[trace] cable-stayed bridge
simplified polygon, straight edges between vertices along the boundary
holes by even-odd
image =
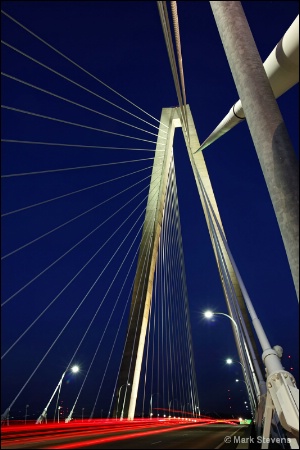
[[[154,414],[168,417],[174,414],[196,418],[200,416],[201,404],[197,387],[190,322],[175,173],[180,169],[173,160],[169,126],[173,120],[180,122],[188,145],[192,136],[187,106],[169,109],[177,116],[168,121],[158,120],[109,87],[83,67],[31,33],[29,37],[45,50],[42,59],[31,53],[27,41],[28,30],[4,13],[6,20],[19,30],[14,41],[2,40],[8,68],[3,67],[4,96],[3,101],[4,128],[3,145],[9,149],[3,157],[3,280],[10,280],[3,284],[3,334],[9,342],[2,355],[8,371],[15,360],[14,351],[21,349],[19,361],[25,376],[14,380],[14,392],[10,398],[9,411],[31,386],[45,394],[41,419],[60,416],[62,394],[61,374],[73,399],[63,417],[70,420],[84,397],[84,414],[90,417],[127,417],[134,382],[133,369],[137,357],[124,346],[127,336],[128,348],[133,350],[140,339],[141,333],[132,323],[137,313],[136,325],[145,313],[145,302],[149,307],[138,383],[137,410],[140,417],[148,417]],[[224,257],[224,246],[214,213],[196,166],[194,174],[202,201],[220,271],[226,299],[238,297]],[[259,383],[251,378],[254,357],[240,352],[246,340],[238,309],[244,306],[238,299],[234,311],[228,311],[240,327],[235,336],[238,354],[242,364],[252,411],[256,411]],[[45,387],[38,371],[45,365],[55,372],[53,385]],[[76,384],[69,370],[75,362],[82,367],[80,383]],[[54,54],[64,67],[73,67],[64,72],[57,61],[51,66],[48,51]],[[17,327],[5,320],[5,307],[9,318],[17,310]],[[122,360],[127,352],[127,374],[123,375]],[[99,380],[97,388],[88,386],[91,378]],[[159,210],[162,218],[157,232],[157,215]],[[147,273],[147,265],[152,267],[152,281]],[[136,277],[139,262],[142,276]],[[165,189],[162,193],[162,181],[165,176]],[[73,89],[70,97],[68,88],[69,84]],[[71,162],[75,160],[80,162],[75,167]],[[157,204],[150,204],[153,196]],[[245,368],[247,360],[253,362]],[[55,395],[48,407],[55,388]]]

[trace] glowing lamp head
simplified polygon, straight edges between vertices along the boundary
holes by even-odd
[[[77,373],[79,370],[79,366],[76,365],[72,367],[71,370],[73,373]]]
[[[204,317],[208,319],[212,318],[214,314],[212,311],[208,310],[209,311],[204,312]]]
[[[233,360],[231,358],[227,358],[226,360],[226,364],[230,364],[229,365],[233,363]]]

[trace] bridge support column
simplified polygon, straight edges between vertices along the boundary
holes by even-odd
[[[140,247],[129,318],[129,323],[125,347],[118,380],[116,405],[113,417],[127,418],[132,420],[134,417],[142,362],[147,328],[152,297],[154,275],[157,257],[166,193],[168,177],[170,166],[175,127],[181,126],[175,108],[164,108],[160,119],[161,123],[159,131],[150,187],[141,243]]]
[[[240,1],[210,1],[211,6],[227,58],[242,105],[264,177],[267,185],[284,244],[292,275],[299,302],[299,169],[298,162],[285,125],[271,87],[242,7]]]
[[[186,105],[187,112],[189,135],[189,139],[185,136],[187,148],[195,179],[208,228],[221,280],[228,309],[230,316],[234,318],[234,314],[231,307],[229,299],[226,293],[226,288],[221,269],[218,253],[214,242],[213,235],[207,211],[206,212],[205,200],[203,196],[198,174],[202,181],[203,185],[223,233],[225,235],[213,190],[210,180],[204,157],[202,152],[194,153],[199,149],[200,145],[193,119],[189,105]],[[262,367],[260,355],[258,351],[249,317],[248,311],[243,297],[239,283],[232,265],[227,251],[222,241],[219,231],[216,229],[222,251],[228,270],[229,274],[246,327],[251,345],[249,347],[250,355],[255,366],[255,373],[257,377],[256,384],[262,388],[261,394],[265,394],[265,382],[262,375]],[[233,332],[241,362],[244,365],[243,357],[241,353],[241,348],[239,332],[232,323]],[[247,364],[250,364],[248,357]]]

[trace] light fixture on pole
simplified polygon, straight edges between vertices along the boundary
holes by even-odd
[[[120,395],[122,387],[126,386],[130,386],[130,383],[126,383],[122,385],[121,385],[118,392],[118,398],[116,412],[116,420],[118,417],[118,409],[120,397]],[[123,408],[122,411],[123,413]],[[120,419],[122,418],[121,416]],[[121,415],[122,417],[122,414]]]
[[[55,422],[55,418],[56,410],[58,406],[60,393],[62,384],[61,382],[61,385],[60,385],[58,394],[57,399],[54,415],[54,420]],[[71,367],[70,371],[73,373],[78,373],[79,371],[79,366],[77,365],[75,365]]]
[[[242,328],[241,331],[237,323],[230,315],[220,312],[215,312],[208,310],[203,313],[205,318],[210,319],[215,315],[221,315],[226,317],[230,319],[233,323],[235,327],[236,335],[239,342],[239,350],[241,354],[240,356],[243,356],[243,362],[247,365],[247,369],[243,366],[244,370],[244,374],[246,378],[248,378],[249,387],[251,391],[253,398],[254,405],[256,405],[256,399],[259,394],[263,391],[263,386],[259,387],[258,380],[265,386],[265,383],[262,377],[261,371],[259,366],[256,360],[252,345],[246,332],[245,338],[244,340]],[[249,351],[254,359],[251,361]],[[255,367],[255,372],[252,364],[253,363]],[[248,342],[248,348],[246,342]]]
[[[244,370],[246,370],[245,367],[240,361],[231,359],[232,358],[227,358],[226,360],[226,364],[230,365],[234,363],[234,362],[238,363],[242,366]]]
[[[236,329],[238,333],[238,326],[235,320],[229,315],[225,313],[219,312],[214,312],[210,310],[208,310],[203,313],[203,314],[205,318],[210,319],[215,315],[222,315],[230,319],[234,324],[236,328]]]
[[[63,406],[58,406],[58,416],[57,421],[59,424],[60,415],[59,417],[60,411],[60,410],[62,407]]]
[[[25,424],[26,426],[27,418],[27,410],[29,406],[30,405],[26,404],[25,411]]]
[[[39,424],[43,422],[44,420],[47,424],[47,411],[50,404],[53,398],[57,391],[58,389],[59,391],[56,405],[55,409],[54,420],[55,423],[55,418],[59,397],[60,392],[63,379],[68,369],[62,374],[62,375],[60,380],[53,393],[48,403],[44,409],[42,413],[38,418],[36,422],[36,424]],[[70,369],[73,373],[77,373],[79,371],[79,367],[76,365],[75,365]]]
[[[250,402],[252,411],[252,414],[254,414],[255,410],[255,402],[253,394],[249,385],[244,381],[244,382],[246,386]],[[226,364],[230,365],[234,363],[239,363],[242,367],[245,373],[246,371],[246,370],[244,366],[241,362],[237,360],[233,360],[232,358],[227,358],[225,362],[226,362]],[[237,382],[240,380],[236,379],[236,383]]]
[[[155,393],[151,395],[150,400],[150,418],[152,419],[153,414],[152,407],[152,399],[154,395],[158,395],[159,397],[159,393]]]
[[[246,385],[249,397],[251,400],[253,414],[256,409],[256,396],[259,389],[257,382],[256,376],[251,364],[250,360],[250,356],[248,352],[246,343],[243,338],[237,323],[231,316],[225,313],[219,312],[214,312],[210,310],[206,310],[203,314],[205,318],[210,319],[215,315],[221,315],[226,317],[230,319],[233,323],[235,327],[236,335],[239,342],[240,349],[240,355],[244,357],[243,362],[248,363],[246,368],[240,361],[234,360],[234,362],[238,362],[242,366],[245,378],[247,381]],[[226,364],[232,364],[233,360],[229,357],[226,361]]]

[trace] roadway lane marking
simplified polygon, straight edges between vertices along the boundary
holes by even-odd
[[[157,444],[163,442],[161,441],[156,441],[158,442],[151,443],[151,445]]]

